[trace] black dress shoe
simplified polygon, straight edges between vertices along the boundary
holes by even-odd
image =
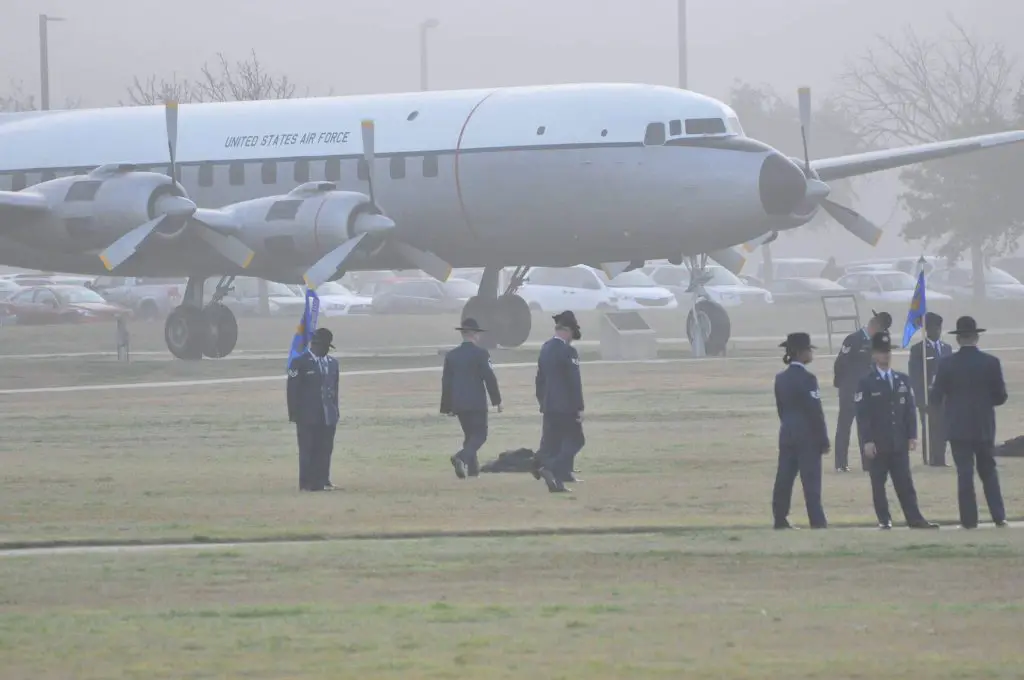
[[[927,521],[928,520],[921,520],[921,521],[910,523],[908,524],[909,528],[914,529],[940,529],[939,524]]]
[[[880,522],[878,525],[878,529],[883,530],[891,530],[892,526],[891,521],[886,521],[888,522]]]
[[[1001,520],[995,522],[995,526],[998,528],[1008,528],[1009,524],[1007,520]]]
[[[773,528],[776,530],[794,530],[798,529],[787,522],[783,523],[776,523]]]
[[[466,471],[465,464],[457,456],[453,456],[449,459],[454,469],[456,476],[460,479],[464,479],[466,475]]]

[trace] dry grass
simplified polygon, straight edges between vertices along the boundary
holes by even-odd
[[[1,451],[7,472],[0,484],[0,540],[251,538],[294,535],[338,535],[379,532],[669,525],[767,525],[776,454],[774,439],[777,425],[769,385],[780,364],[776,359],[584,366],[588,398],[587,445],[578,461],[584,480],[571,496],[551,496],[527,474],[499,474],[463,481],[455,479],[446,460],[461,440],[456,422],[437,415],[439,377],[436,372],[350,376],[343,381],[343,421],[338,434],[332,477],[342,492],[312,496],[297,494],[294,430],[286,423],[283,385],[277,381],[200,387],[0,396]],[[490,440],[482,453],[485,460],[506,449],[538,444],[540,420],[532,393],[532,368],[498,368],[508,410],[492,417]],[[868,480],[860,473],[825,476],[826,511],[833,522],[870,522],[873,518]],[[915,478],[924,512],[934,519],[956,521],[954,471],[916,467]],[[1012,514],[1024,507],[1024,472],[1016,460],[1001,464],[1007,504]],[[1024,411],[1013,401],[1001,413],[1000,430],[1008,437],[1020,431]],[[1022,367],[1004,354],[1010,386],[1020,382]],[[798,486],[792,518],[804,521]]]
[[[374,541],[279,547],[274,546],[0,559],[0,678],[60,679],[158,678],[552,678],[602,680],[617,678],[1016,678],[1024,661],[1018,634],[1024,603],[1018,577],[1024,562],[1024,532],[991,530],[974,532],[799,532],[782,535],[768,531],[707,532],[673,537],[660,536]]]

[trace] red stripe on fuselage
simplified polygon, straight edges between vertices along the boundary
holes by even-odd
[[[490,92],[479,101],[468,114],[461,128],[457,142],[454,157],[454,170],[456,189],[461,213],[468,230],[474,238],[479,238],[479,234],[474,227],[466,210],[463,198],[459,170],[459,165],[461,146],[465,132],[470,121],[473,116],[482,104],[496,92],[496,90]]]

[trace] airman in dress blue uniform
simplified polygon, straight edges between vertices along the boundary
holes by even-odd
[[[474,477],[479,475],[478,451],[486,441],[488,433],[488,397],[498,412],[502,412],[501,395],[488,350],[479,345],[480,334],[485,332],[474,318],[466,318],[456,330],[461,331],[463,342],[446,354],[443,367],[440,410],[442,414],[457,416],[464,434],[463,448],[450,459],[457,478]]]
[[[327,354],[332,347],[333,335],[329,329],[319,328],[315,332],[305,353],[297,357],[288,368],[287,401],[290,422],[296,423],[299,452],[299,490],[312,491],[331,490],[335,488],[330,481],[330,465],[339,413],[339,365],[336,359]]]
[[[578,352],[570,343],[581,338],[581,329],[572,311],[565,311],[553,317],[555,322],[555,335],[541,347],[535,381],[536,395],[543,417],[543,430],[540,449],[537,453],[540,465],[534,474],[539,479],[543,479],[551,492],[568,492],[565,482],[573,480],[572,474],[575,457],[586,443],[582,428],[584,403]]]
[[[874,366],[870,373],[861,378],[855,397],[857,427],[869,466],[874,508],[880,529],[891,529],[892,525],[886,493],[886,483],[890,475],[907,524],[912,528],[938,528],[938,525],[927,521],[920,512],[911,474],[909,453],[917,444],[917,415],[909,376],[891,369],[891,340],[888,332],[879,332],[872,336],[871,344]]]
[[[966,529],[977,528],[978,513],[974,482],[975,464],[982,483],[991,516],[996,526],[1007,527],[1006,516],[993,452],[996,427],[995,408],[1004,404],[1008,398],[1000,362],[997,358],[978,349],[979,335],[984,332],[970,316],[957,319],[956,329],[951,333],[956,336],[960,348],[956,353],[940,362],[930,396],[933,403],[942,406],[948,435],[958,476],[958,501],[961,526]]]
[[[814,348],[807,333],[791,333],[780,347],[786,348],[783,361],[788,367],[776,375],[774,391],[780,423],[778,468],[773,491],[772,509],[775,529],[793,529],[788,520],[794,482],[800,474],[808,517],[812,528],[823,529],[828,525],[821,498],[822,457],[830,448],[827,427],[821,402],[817,377],[806,368],[813,358]]]
[[[871,370],[871,337],[876,333],[889,330],[892,322],[891,315],[886,312],[879,313],[872,310],[872,317],[866,326],[846,337],[835,360],[833,385],[838,388],[839,398],[839,410],[835,440],[835,467],[837,472],[849,472],[848,453],[852,425],[855,419],[856,409],[854,398],[859,380]],[[862,470],[868,470],[868,464],[863,451],[863,440],[858,440]]]
[[[925,327],[927,338],[911,346],[908,371],[923,431],[927,422],[927,437],[921,437],[923,459],[926,465],[937,467],[950,467],[946,460],[946,444],[945,424],[941,411],[941,404],[935,405],[928,398],[926,410],[926,392],[933,384],[938,364],[942,358],[952,355],[953,349],[949,344],[940,340],[943,320],[941,316],[932,312],[927,312],[925,318]],[[921,364],[927,363],[926,370]],[[926,352],[922,360],[922,350]]]

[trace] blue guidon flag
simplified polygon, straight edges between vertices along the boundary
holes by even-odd
[[[307,289],[305,295],[305,303],[304,310],[292,342],[289,354],[287,368],[291,367],[292,362],[298,357],[305,353],[317,325],[319,306],[319,297],[313,289]]]
[[[923,325],[925,316],[927,312],[926,305],[926,293],[925,276],[923,268],[919,274],[912,298],[903,334],[902,347],[905,348],[909,345],[913,337],[916,333]]]

